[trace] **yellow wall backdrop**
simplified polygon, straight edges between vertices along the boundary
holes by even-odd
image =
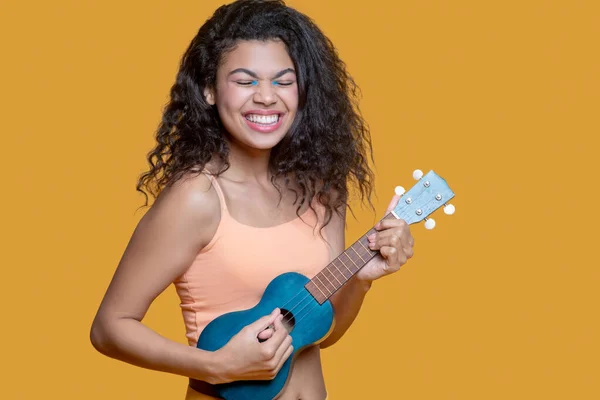
[[[446,179],[456,194],[456,214],[450,218],[438,211],[435,231],[414,225],[415,256],[399,273],[375,283],[355,324],[341,342],[322,353],[330,399],[599,399],[600,395],[597,234],[599,105],[599,7],[597,1],[470,0],[394,1],[296,0],[289,3],[313,17],[334,42],[363,91],[362,109],[372,129],[377,171],[377,218],[383,213],[396,185],[413,186],[412,169],[434,170]],[[2,149],[2,254],[1,327],[3,373],[0,394],[1,399],[183,399],[186,378],[137,368],[100,355],[88,341],[91,321],[129,238],[144,211],[135,211],[144,199],[134,189],[137,175],[146,169],[145,158],[181,56],[194,34],[221,1],[6,1],[0,5]],[[184,328],[175,292],[171,286],[153,305],[144,322],[168,338],[184,343]],[[349,219],[347,245],[367,230],[376,216],[359,208],[356,220]]]

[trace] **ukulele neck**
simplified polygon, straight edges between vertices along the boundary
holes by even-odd
[[[369,261],[380,252],[369,249],[367,237],[376,231],[373,227],[349,247],[307,283],[305,287],[320,305],[328,299],[359,271]],[[453,191],[449,188],[444,179],[438,176],[433,170],[424,175],[417,169],[412,176],[419,180],[409,191],[402,196],[391,212],[382,219],[400,218],[410,225],[426,219],[432,213],[454,197]],[[451,214],[455,211],[453,207],[446,213]]]
[[[374,257],[379,253],[370,249],[367,237],[372,234],[378,232],[373,228],[362,236],[330,263],[312,278],[305,286],[318,303],[322,304],[335,293]],[[392,213],[388,213],[383,219],[396,218]]]

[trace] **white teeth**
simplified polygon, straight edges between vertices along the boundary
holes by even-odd
[[[268,115],[263,115],[249,114],[245,117],[250,121],[255,123],[266,124],[273,124],[278,122],[279,116],[278,114]]]

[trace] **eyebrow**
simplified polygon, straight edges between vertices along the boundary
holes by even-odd
[[[244,68],[237,68],[229,73],[228,76],[229,76],[236,73],[241,72],[245,73],[251,76],[256,79],[258,79],[259,78],[257,74],[252,71],[249,70]],[[289,72],[291,72],[295,74],[295,70],[292,68],[288,68],[278,72],[272,79],[276,79],[284,75]]]

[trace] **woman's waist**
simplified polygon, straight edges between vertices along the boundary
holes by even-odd
[[[320,354],[320,350],[318,346],[311,346],[296,354],[291,371],[291,374],[283,391],[277,400],[319,399],[326,399],[326,392],[321,363]],[[190,379],[188,389],[186,395],[185,400],[216,400],[220,398],[213,386],[200,380]]]

